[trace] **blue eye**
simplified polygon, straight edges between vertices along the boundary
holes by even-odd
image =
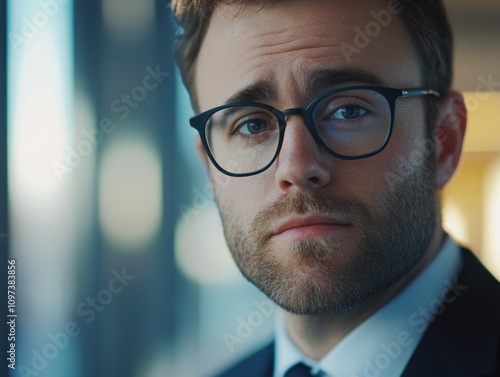
[[[248,120],[250,121],[245,121],[243,124],[238,127],[237,131],[243,134],[255,135],[266,131],[269,129],[268,125],[266,122],[259,120]]]
[[[335,110],[332,115],[331,118],[335,119],[344,120],[351,120],[356,119],[362,116],[367,113],[367,110],[361,107],[357,106],[349,105],[345,105],[347,106],[342,106]]]

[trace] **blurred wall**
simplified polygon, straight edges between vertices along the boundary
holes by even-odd
[[[193,113],[173,62],[172,51],[175,30],[166,0],[27,0],[22,2],[9,0],[10,29],[7,34],[9,108],[1,114],[8,114],[8,142],[0,138],[5,154],[8,146],[10,213],[3,209],[0,225],[0,248],[10,241],[10,256],[17,260],[19,286],[18,365],[28,375],[55,377],[98,377],[103,376],[146,377],[169,376],[202,377],[251,351],[272,337],[275,307],[240,275],[225,245],[210,186],[194,148],[195,132],[188,126],[187,117]],[[462,166],[444,194],[446,227],[454,237],[472,248],[494,273],[500,276],[499,234],[500,192],[499,86],[500,78],[500,3],[490,1],[448,0],[448,6],[456,38],[455,88],[466,92],[470,120]],[[7,187],[2,185],[0,204],[6,207]],[[0,165],[0,176],[7,180],[7,161]],[[4,221],[9,216],[10,230]]]
[[[496,276],[500,279],[500,242],[497,233],[499,219],[495,214],[500,212],[498,204],[500,192],[498,185],[498,162],[500,158],[500,76],[500,3],[482,0],[472,2],[463,0],[446,0],[455,39],[455,74],[454,87],[458,90],[465,92],[466,103],[468,111],[468,124],[461,166],[453,180],[444,191],[444,207],[445,225],[456,238],[473,250]]]

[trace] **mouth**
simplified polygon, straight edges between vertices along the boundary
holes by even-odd
[[[343,231],[350,227],[351,223],[345,218],[335,216],[315,215],[314,216],[300,217],[288,219],[278,225],[271,236],[284,236],[301,239],[319,237],[329,235]]]

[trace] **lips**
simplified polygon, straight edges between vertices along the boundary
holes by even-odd
[[[277,226],[273,233],[273,236],[279,235],[285,233],[297,232],[304,233],[304,232],[311,233],[315,233],[327,231],[332,231],[336,229],[344,228],[352,224],[349,221],[341,217],[320,215],[313,215],[315,216],[299,217],[286,220]]]

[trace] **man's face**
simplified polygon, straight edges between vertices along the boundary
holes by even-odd
[[[426,138],[424,102],[422,98],[404,98],[397,100],[392,138],[382,153],[369,158],[349,161],[333,157],[319,146],[307,129],[300,114],[289,116],[280,155],[271,167],[258,175],[242,178],[217,177],[221,174],[210,163],[209,170],[215,185],[215,192],[228,244],[242,273],[280,306],[296,314],[327,314],[356,307],[399,280],[421,259],[438,227],[438,202],[435,189],[435,164],[433,156],[427,155],[421,163],[409,164],[410,157]],[[418,57],[400,20],[393,13],[391,21],[362,47],[356,44],[355,38],[359,30],[376,21],[372,13],[388,9],[386,1],[370,0],[361,2],[338,1],[290,1],[271,6],[220,5],[215,12],[197,60],[195,83],[201,112],[222,104],[238,93],[250,94],[244,89],[261,83],[269,89],[252,91],[250,101],[266,103],[280,110],[304,106],[324,92],[315,92],[310,79],[319,72],[337,72],[322,85],[322,91],[352,85],[377,84],[397,88],[409,88],[422,86]],[[343,82],[338,72],[361,72],[372,78],[369,83],[363,78]],[[346,43],[359,50],[346,54]],[[400,169],[403,164],[412,169]]]

